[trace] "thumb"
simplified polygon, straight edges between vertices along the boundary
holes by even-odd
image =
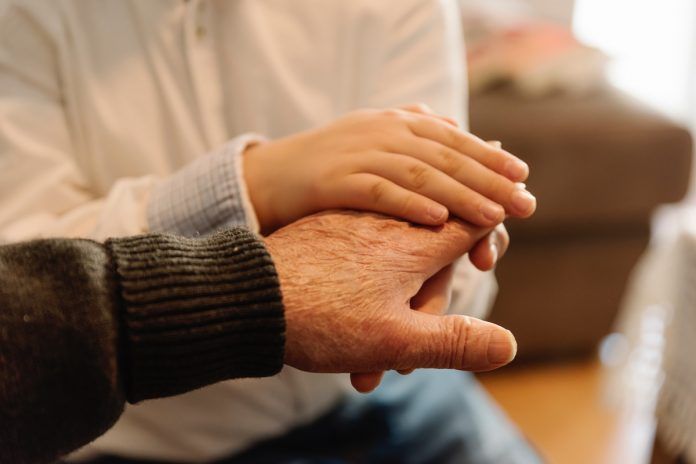
[[[429,368],[447,368],[471,371],[485,371],[492,370],[507,364],[514,359],[517,349],[516,341],[511,332],[495,324],[466,316],[455,315],[439,316],[420,312],[412,311],[411,316],[408,340],[409,347],[403,350],[396,369]]]

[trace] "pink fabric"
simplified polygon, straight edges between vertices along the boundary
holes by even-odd
[[[538,96],[556,91],[575,93],[585,92],[604,83],[604,66],[607,58],[600,52],[579,42],[567,26],[549,21],[539,20],[523,10],[515,11],[511,9],[496,10],[480,5],[463,8],[463,27],[466,37],[470,87],[472,93],[480,92],[502,82],[512,84],[522,93],[531,96]]]
[[[578,47],[582,47],[569,30],[562,26],[550,23],[537,23],[529,22],[502,29],[484,38],[469,45],[467,56],[470,72],[474,74],[485,73],[495,73],[501,77],[513,77],[528,70],[545,64],[569,52]]]

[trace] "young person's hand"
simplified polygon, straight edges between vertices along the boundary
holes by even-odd
[[[327,209],[350,209],[371,211],[401,218],[424,225],[441,225],[452,214],[478,226],[492,227],[504,220],[505,216],[529,217],[536,208],[536,200],[520,183],[528,176],[528,167],[524,162],[507,152],[457,128],[452,120],[434,115],[424,105],[413,105],[402,109],[362,110],[350,113],[325,126],[251,147],[244,153],[244,170],[249,193],[263,233],[267,234],[302,217]]]

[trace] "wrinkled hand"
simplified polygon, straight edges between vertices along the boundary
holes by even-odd
[[[526,164],[508,152],[456,127],[454,121],[434,115],[425,105],[412,105],[401,109],[363,110],[350,113],[322,127],[250,147],[243,156],[246,184],[263,233],[267,234],[298,219],[317,212],[332,209],[349,209],[376,212],[426,225],[441,225],[451,215],[483,227],[492,227],[502,222],[506,216],[529,217],[536,207],[535,198],[519,183],[525,180],[529,172]]]
[[[418,292],[410,301],[411,310],[437,315],[445,314],[449,307],[451,298],[453,265],[448,265],[426,281]],[[468,254],[469,259],[482,270],[489,270],[494,267],[498,259],[502,258],[507,250],[509,243],[509,236],[504,225],[500,224],[484,238],[480,240]],[[351,373],[351,383],[359,392],[369,392],[375,389],[380,384],[384,371],[365,373]],[[408,374],[415,369],[399,370],[400,374]]]
[[[421,290],[425,282],[472,248],[490,229],[476,228],[458,221],[450,221],[438,228],[417,227],[404,222],[372,214],[345,212],[330,212],[308,217],[277,231],[265,240],[275,263],[282,287],[286,321],[286,364],[310,372],[375,372],[392,369],[403,370],[429,367],[483,371],[497,368],[510,362],[516,354],[516,343],[510,332],[494,324],[465,316],[453,315],[443,316],[412,310],[412,300]]]

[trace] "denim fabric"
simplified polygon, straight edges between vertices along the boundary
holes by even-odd
[[[530,445],[469,373],[445,370],[418,370],[407,376],[401,376],[393,372],[387,373],[381,386],[371,394],[352,398],[312,423],[297,428],[280,437],[259,443],[250,449],[229,458],[220,460],[215,464],[353,464],[538,464],[543,462]],[[151,461],[141,461],[110,457],[103,457],[92,464],[168,464]]]
[[[292,464],[396,463],[405,464],[445,463],[506,464],[536,464],[543,461],[486,393],[471,374],[457,371],[439,370],[418,370],[406,377],[392,372],[386,375],[380,388],[368,395],[351,399],[315,422],[296,429],[281,437],[261,443],[239,455],[219,462],[225,464],[275,463]]]

